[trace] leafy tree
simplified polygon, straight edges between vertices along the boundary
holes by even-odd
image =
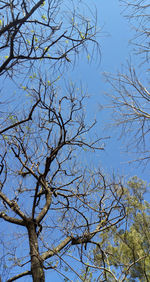
[[[81,160],[85,151],[103,150],[103,138],[97,138],[93,141],[95,121],[88,124],[84,108],[84,102],[86,95],[81,88],[70,82],[65,82],[64,77],[68,68],[74,64],[78,55],[83,50],[89,58],[91,51],[91,58],[95,49],[99,52],[99,46],[95,39],[96,27],[95,17],[90,21],[88,17],[82,15],[90,16],[90,11],[87,6],[83,6],[81,1],[71,2],[55,1],[51,0],[45,1],[16,1],[1,1],[0,8],[0,37],[1,60],[0,71],[2,85],[1,89],[0,160],[0,199],[1,241],[1,276],[4,281],[13,281],[26,276],[32,277],[33,281],[45,281],[45,271],[55,271],[68,280],[68,269],[81,280],[86,281],[79,273],[78,266],[86,261],[88,244],[95,246],[94,239],[99,232],[104,232],[107,228],[120,222],[125,216],[122,200],[123,190],[119,182],[117,187],[115,182],[108,179],[100,170],[89,167]],[[73,7],[77,6],[79,12]]]
[[[113,227],[109,229],[104,233],[100,235],[100,239],[94,252],[96,265],[106,268],[105,277],[106,275],[106,281],[138,281],[150,281],[150,268],[149,270],[150,261],[150,204],[144,200],[144,192],[146,192],[146,184],[142,181],[136,177],[135,177],[129,181],[126,189],[126,193],[124,196],[124,205],[126,208],[126,213],[127,215],[123,223]]]

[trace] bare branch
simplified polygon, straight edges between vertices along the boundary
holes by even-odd
[[[32,107],[32,108],[27,118],[23,120],[17,122],[11,125],[0,131],[0,135],[1,134],[13,128],[16,128],[17,126],[27,122],[27,121],[32,120],[32,115],[36,107],[40,101],[39,99]]]
[[[25,224],[24,220],[17,219],[9,216],[4,212],[1,212],[0,214],[0,218],[2,218],[7,221],[11,223],[23,226],[25,226]]]
[[[64,240],[56,247],[52,250],[49,250],[41,255],[41,259],[44,261],[49,258],[60,252],[65,247],[72,241],[72,239],[70,236],[68,237]]]
[[[27,218],[25,215],[20,209],[16,201],[12,200],[12,201],[8,199],[8,197],[0,191],[0,197],[11,209],[11,210],[21,217],[25,222]],[[19,222],[21,222],[20,220]]]
[[[16,275],[13,277],[7,280],[7,282],[11,282],[16,280],[20,278],[25,276],[33,274],[30,272],[32,271],[26,271],[20,274]]]

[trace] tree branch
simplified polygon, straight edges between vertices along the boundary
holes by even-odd
[[[17,19],[12,22],[11,22],[7,25],[3,27],[0,31],[0,36],[5,32],[12,28],[13,27],[19,25],[17,24],[21,24],[21,25],[25,23],[30,16],[37,10],[39,6],[43,4],[44,0],[39,0],[41,1],[37,1],[39,2],[31,9],[29,13],[21,19]]]
[[[20,278],[28,275],[32,275],[31,271],[26,271],[20,274],[16,275],[13,277],[7,280],[6,282],[11,282],[16,280]]]
[[[25,226],[25,222],[22,220],[11,217],[6,214],[4,213],[6,212],[1,212],[0,214],[0,218],[3,218],[4,220],[9,222],[15,224],[23,226]]]
[[[32,107],[32,108],[27,118],[21,121],[19,121],[2,130],[0,131],[0,135],[1,134],[9,130],[10,129],[11,129],[17,126],[22,124],[23,123],[28,122],[26,121],[32,120],[32,115],[34,111],[34,110],[40,101],[40,98]]]
[[[67,238],[63,240],[64,241],[60,243],[57,247],[52,250],[49,250],[44,253],[41,255],[41,259],[44,261],[49,258],[61,251],[68,243],[72,241],[72,237],[71,236],[67,236],[69,237],[65,237]]]
[[[24,220],[26,221],[27,219],[25,215],[20,209],[16,201],[12,201],[8,199],[6,195],[4,195],[0,190],[0,197],[11,209],[13,211],[17,214]]]
[[[38,223],[40,223],[44,217],[47,213],[51,204],[52,198],[52,194],[53,194],[50,190],[50,188],[49,188],[47,183],[44,184],[46,185],[43,184],[44,189],[45,187],[46,201],[45,205],[39,215],[37,216],[36,221]],[[43,183],[43,181],[40,182]]]

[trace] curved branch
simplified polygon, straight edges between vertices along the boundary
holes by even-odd
[[[15,224],[23,226],[25,226],[25,222],[22,220],[14,218],[9,216],[3,212],[0,213],[0,218],[4,219],[4,220],[9,222]]]
[[[57,247],[52,250],[49,250],[44,253],[41,255],[41,259],[44,261],[49,258],[51,257],[63,249],[68,243],[72,241],[72,238],[73,237],[69,236],[65,238]]]
[[[43,187],[44,187],[46,191],[45,190],[46,194],[46,201],[45,205],[39,215],[37,216],[36,221],[38,223],[40,223],[44,217],[47,213],[50,207],[52,199],[52,194],[53,194],[50,190],[47,183],[45,183],[45,186],[43,183]]]
[[[33,106],[27,118],[21,121],[19,121],[2,130],[0,131],[0,135],[1,134],[9,130],[10,129],[11,129],[17,126],[22,124],[23,123],[28,122],[26,121],[32,120],[32,115],[36,107],[40,101],[40,98]]]
[[[11,209],[13,211],[18,215],[24,220],[26,221],[27,219],[25,215],[20,209],[16,201],[13,201],[9,200],[9,198],[0,191],[0,197]]]
[[[20,274],[16,275],[13,277],[7,280],[6,282],[11,282],[16,280],[20,278],[25,276],[33,274],[30,272],[32,271],[26,271]]]

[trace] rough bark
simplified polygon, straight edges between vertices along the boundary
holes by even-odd
[[[38,244],[38,240],[35,227],[35,223],[33,222],[29,222],[27,229],[28,227],[29,243],[30,248],[31,266],[31,270],[33,281],[34,282],[45,282],[45,277],[42,263],[41,258],[39,252]]]

